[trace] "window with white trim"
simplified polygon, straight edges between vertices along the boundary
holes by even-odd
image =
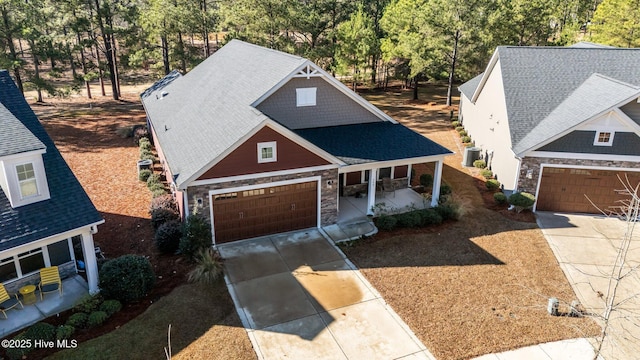
[[[594,145],[599,146],[612,146],[613,142],[614,134],[614,132],[608,131],[597,131],[595,137],[594,141]]]
[[[276,142],[274,141],[272,142],[266,142],[258,143],[257,147],[258,153],[258,163],[277,162],[277,153]]]
[[[42,248],[36,248],[18,255],[18,259],[21,272],[23,276],[30,273],[35,272],[45,267],[45,265]]]
[[[25,164],[17,165],[16,168],[21,196],[23,198],[38,195],[37,181],[36,178],[33,163],[27,163]]]
[[[310,88],[296,88],[296,107],[315,106],[316,104],[316,96],[317,88],[314,87]]]
[[[18,278],[17,270],[16,269],[14,257],[11,257],[0,260],[0,282],[4,282]]]

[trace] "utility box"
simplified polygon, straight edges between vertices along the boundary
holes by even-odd
[[[462,166],[469,167],[473,166],[474,161],[480,159],[481,149],[478,147],[466,147],[463,156]]]
[[[138,160],[137,163],[137,168],[138,176],[140,175],[140,171],[144,169],[151,169],[152,164],[153,166],[153,161],[151,160]]]
[[[556,298],[549,298],[548,303],[547,310],[549,314],[554,316],[558,316],[559,300]]]

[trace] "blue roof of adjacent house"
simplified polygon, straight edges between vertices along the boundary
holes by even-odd
[[[12,138],[11,134],[16,133],[14,140],[21,141],[26,138],[27,143],[15,145],[18,149],[23,146],[32,150],[46,147],[46,152],[42,155],[46,172],[51,199],[15,208],[12,207],[4,191],[0,190],[0,251],[6,250],[18,246],[103,221],[101,216],[70,169],[21,93],[16,86],[6,70],[1,70],[0,75],[0,103],[14,116],[9,116],[0,109],[0,122],[3,126],[3,142]],[[15,119],[19,120],[23,126],[12,125],[6,134],[5,123],[13,123]],[[12,146],[3,145],[3,148],[12,148]],[[29,131],[31,135],[25,134],[25,130]]]
[[[452,154],[451,151],[402,125],[389,122],[375,122],[370,123],[314,128],[295,130],[298,135],[350,165],[372,162],[385,161]]]

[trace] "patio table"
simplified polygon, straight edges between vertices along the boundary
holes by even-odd
[[[23,303],[26,304],[34,304],[37,300],[36,296],[35,295],[36,286],[34,285],[26,285],[19,289],[19,293],[23,296]]]

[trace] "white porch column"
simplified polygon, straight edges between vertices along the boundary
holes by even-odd
[[[87,232],[82,234],[82,246],[84,255],[84,259],[86,272],[89,288],[89,293],[93,295],[99,292],[98,283],[98,273],[97,262],[95,252],[95,247],[91,233]]]
[[[439,160],[435,162],[433,182],[432,197],[431,206],[434,207],[438,205],[441,183],[443,164],[443,160]]]
[[[375,201],[376,189],[378,173],[378,168],[373,168],[375,169],[370,169],[369,174],[368,192],[367,211],[367,215],[374,215],[373,207],[375,206]]]

